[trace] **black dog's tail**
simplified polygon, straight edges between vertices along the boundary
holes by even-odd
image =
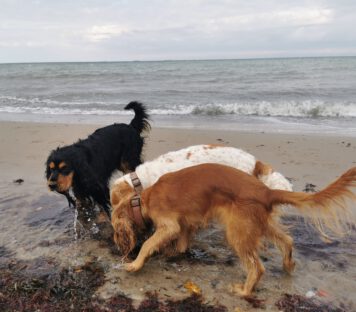
[[[140,133],[143,131],[149,131],[151,127],[149,121],[149,115],[147,114],[145,106],[143,104],[136,101],[132,101],[123,109],[128,110],[134,110],[135,114],[135,115],[130,124],[133,128],[134,128]]]

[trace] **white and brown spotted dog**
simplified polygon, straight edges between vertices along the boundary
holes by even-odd
[[[243,171],[251,175],[255,175],[259,179],[267,186],[273,189],[292,190],[292,185],[282,174],[275,172],[271,166],[256,160],[254,156],[238,148],[215,145],[195,145],[176,151],[169,152],[158,157],[152,161],[148,161],[136,167],[135,171],[144,189],[151,186],[163,175],[167,173],[177,171],[187,167],[205,163],[215,163],[230,166]],[[120,183],[125,181],[132,187],[132,182],[129,174],[127,174],[111,182],[111,191]]]
[[[283,175],[273,170],[272,167],[259,161],[252,155],[238,148],[214,145],[195,145],[179,150],[166,153],[151,161],[146,162],[136,167],[135,172],[141,183],[143,190],[155,184],[162,175],[189,167],[205,163],[214,163],[233,167],[256,177],[271,189],[276,189],[292,191],[292,185]],[[122,247],[125,244],[129,244],[129,240],[122,234],[122,230],[125,225],[118,223],[120,212],[117,208],[119,202],[122,197],[122,191],[125,190],[125,196],[133,197],[136,193],[133,186],[130,174],[127,174],[117,179],[113,178],[111,181],[110,192],[112,210],[112,223],[114,230],[114,239],[117,245]]]

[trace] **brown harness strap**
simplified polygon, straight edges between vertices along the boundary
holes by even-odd
[[[130,213],[131,214],[134,221],[139,227],[140,229],[144,229],[145,227],[145,223],[142,215],[141,208],[141,199],[140,195],[143,190],[143,188],[140,180],[135,172],[131,172],[133,173],[130,173],[130,176],[136,195],[133,196],[130,201],[130,205],[132,210]]]

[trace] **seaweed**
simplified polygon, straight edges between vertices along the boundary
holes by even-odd
[[[278,300],[275,304],[280,311],[287,312],[343,312],[347,311],[342,308],[335,307],[332,303],[324,303],[312,298],[308,298],[304,296],[293,294],[294,295],[288,294],[284,294],[282,298]]]
[[[94,296],[96,289],[104,283],[104,269],[95,261],[90,261],[81,266],[66,268],[60,268],[54,260],[49,258],[39,258],[32,261],[9,260],[6,264],[2,264],[0,268],[0,311],[6,312],[15,311],[44,311],[57,312],[68,311],[101,312],[107,311],[146,312],[154,311],[163,312],[183,311],[222,312],[228,311],[225,307],[220,305],[210,305],[203,302],[203,298],[199,295],[193,295],[182,300],[171,300],[161,301],[156,293],[147,293],[145,298],[136,309],[132,300],[124,294],[118,294],[106,300]]]
[[[201,295],[194,294],[184,299],[180,300],[169,300],[160,302],[156,294],[148,293],[147,292],[146,297],[147,297],[140,305],[136,311],[139,312],[147,312],[151,311],[168,312],[226,312],[227,308],[221,305],[211,305],[203,303],[203,299]]]
[[[265,303],[266,300],[262,299],[259,299],[255,296],[247,296],[242,298],[249,303],[253,308],[265,309],[266,308]]]
[[[91,306],[91,298],[96,288],[104,283],[104,271],[96,262],[89,262],[79,267],[73,268],[58,268],[57,264],[50,259],[39,258],[31,262],[10,260],[7,266],[3,265],[0,270],[0,284],[1,288],[0,301],[0,311],[33,311],[37,310],[46,311],[65,311],[75,307],[78,309],[83,309]],[[33,274],[34,269],[37,268],[37,272]]]

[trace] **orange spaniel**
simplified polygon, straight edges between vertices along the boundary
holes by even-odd
[[[261,241],[265,238],[275,243],[283,255],[283,269],[289,273],[293,271],[295,264],[292,257],[293,240],[278,221],[278,204],[289,204],[308,214],[321,233],[325,236],[324,226],[338,234],[342,234],[342,225],[352,222],[345,199],[349,198],[354,200],[356,195],[349,189],[356,186],[356,167],[349,170],[322,191],[312,194],[279,190],[271,190],[255,177],[234,168],[217,164],[202,164],[164,175],[152,186],[144,190],[141,195],[141,212],[143,220],[153,222],[155,231],[151,237],[145,241],[136,259],[132,262],[126,264],[127,271],[139,271],[145,262],[154,252],[171,247],[173,242],[177,252],[184,252],[188,247],[190,238],[197,229],[207,225],[213,218],[225,226],[227,240],[240,258],[247,272],[247,277],[244,285],[235,284],[233,290],[243,296],[249,296],[265,271],[258,254]],[[112,215],[112,224],[115,231],[115,240],[122,251],[127,254],[135,247],[139,230],[133,217],[131,204],[132,189],[128,183],[124,181],[113,187],[111,191]]]

